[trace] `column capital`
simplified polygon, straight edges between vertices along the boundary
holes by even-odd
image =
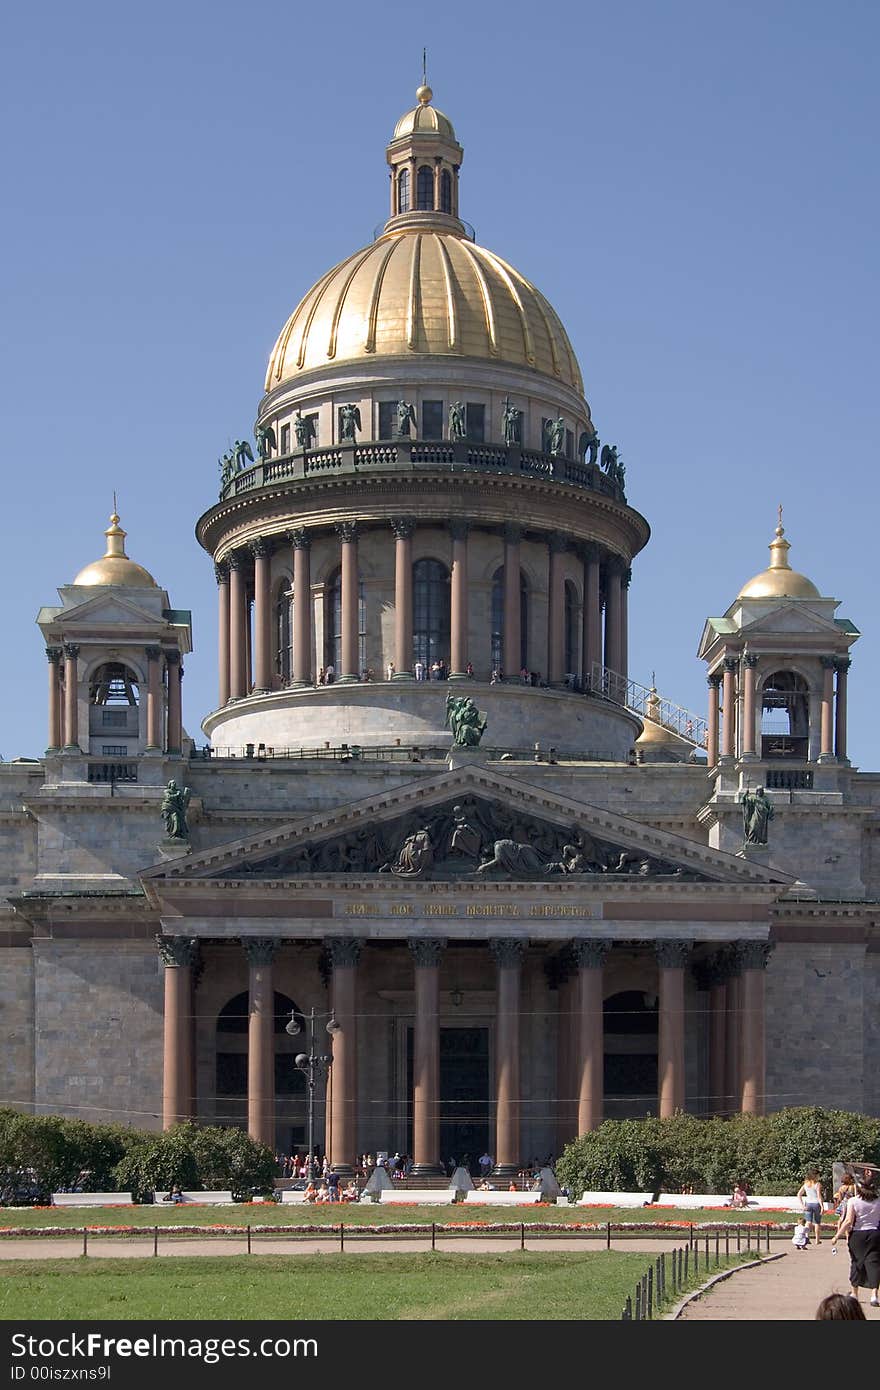
[[[408,946],[414,960],[415,967],[439,967],[443,952],[447,945],[446,939],[439,938],[420,937],[408,939]]]
[[[710,688],[719,689],[722,682],[722,675],[718,673],[710,673],[707,678],[707,682]]]
[[[325,943],[329,954],[331,967],[333,970],[356,967],[359,961],[363,943],[359,938],[335,938],[327,938]]]
[[[835,668],[839,675],[846,675],[852,664],[852,660],[847,657],[842,658],[836,658],[834,662]]]
[[[218,585],[229,582],[229,564],[225,561],[215,563],[214,567],[215,579]]]
[[[159,661],[161,654],[161,647],[154,645],[147,645],[143,650],[148,661]]]
[[[716,986],[723,985],[729,976],[729,972],[721,952],[716,952],[708,957],[693,964],[692,971],[698,990],[707,991]]]
[[[774,943],[755,941],[740,942],[742,954],[741,953],[742,970],[765,970],[774,949]]]
[[[729,979],[739,975],[743,967],[744,953],[744,943],[739,941],[732,941],[723,946],[717,954],[720,969],[723,970],[725,978]]]
[[[64,652],[66,657],[74,660],[78,658],[80,651],[80,645],[75,643],[64,643]]]
[[[674,939],[661,939],[654,942],[654,949],[659,967],[663,969],[682,969],[687,965],[692,949],[692,942]]]
[[[358,523],[355,521],[344,521],[336,523],[334,528],[336,533],[344,544],[353,542],[357,539],[358,533]]]
[[[578,552],[583,562],[599,564],[600,560],[600,546],[595,542],[585,542],[580,545]]]
[[[726,656],[723,661],[723,667],[725,672],[737,673],[739,665],[738,657],[733,656]]]
[[[820,657],[820,663],[823,669],[834,671],[837,667],[837,657],[825,655]]]
[[[548,548],[551,554],[561,554],[567,551],[569,543],[567,537],[559,532],[551,532],[547,537],[547,542]]]
[[[750,653],[743,656],[743,665],[747,668],[755,668],[758,664],[758,657],[755,655]]]
[[[518,544],[522,538],[522,527],[512,523],[506,523],[503,528],[503,537],[506,543],[511,544]]]
[[[47,661],[52,664],[60,664],[63,655],[62,648],[58,646],[47,646],[46,651]]]
[[[572,960],[578,968],[602,969],[610,948],[610,943],[604,940],[592,939],[575,939],[569,942]]]
[[[225,560],[228,570],[235,571],[239,571],[243,569],[245,565],[246,556],[243,551],[237,550],[229,553]]]
[[[260,537],[249,543],[249,548],[252,554],[255,558],[266,557],[271,555],[273,547],[271,542],[266,538]]]
[[[281,943],[278,938],[270,937],[253,937],[239,938],[250,968],[261,967],[271,965],[277,953]]]
[[[519,938],[496,938],[489,941],[489,949],[498,966],[502,968],[518,967],[520,965],[528,945],[527,941]]]
[[[605,568],[607,577],[615,577],[622,580],[626,565],[625,561],[619,555],[609,554],[605,560]]]
[[[166,664],[170,666],[176,666],[181,664],[181,655],[179,651],[175,649],[165,650],[165,656]]]
[[[414,517],[403,516],[391,518],[390,523],[391,528],[396,539],[401,540],[406,540],[411,539],[415,531],[417,523]]]
[[[628,565],[625,564],[622,572],[622,583],[624,588],[628,589],[630,586],[632,578],[632,568]]]
[[[196,962],[199,952],[199,942],[197,938],[178,936],[165,936],[157,933],[155,940],[163,964],[167,967],[179,967],[192,966]]]
[[[471,524],[468,520],[455,518],[449,521],[448,526],[452,540],[455,541],[465,541],[471,528]]]
[[[311,537],[308,531],[298,527],[289,533],[289,540],[294,550],[309,550],[311,546]]]

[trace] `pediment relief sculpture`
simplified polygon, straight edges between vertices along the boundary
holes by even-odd
[[[223,873],[225,878],[387,874],[400,879],[443,880],[491,879],[536,880],[584,876],[634,876],[704,882],[708,876],[647,853],[602,840],[575,828],[564,829],[492,801],[469,797],[450,805],[429,807],[421,816],[413,812],[384,824],[373,824],[321,842],[308,841],[267,858],[236,865]]]

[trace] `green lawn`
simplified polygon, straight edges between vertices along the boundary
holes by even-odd
[[[686,1223],[758,1221],[794,1225],[794,1215],[777,1212],[751,1213],[731,1210],[621,1209],[543,1205],[513,1208],[458,1204],[433,1207],[402,1204],[323,1204],[319,1206],[268,1204],[168,1207],[157,1205],[91,1208],[0,1208],[0,1230],[9,1227],[153,1226],[278,1224],[285,1225],[373,1225],[377,1224],[489,1222],[494,1223],[582,1223],[681,1222]]]
[[[517,1251],[499,1255],[328,1255],[75,1260],[49,1261],[0,1261],[0,1320],[180,1319],[457,1320],[619,1320],[626,1299],[652,1261],[646,1254],[611,1252],[561,1254]]]

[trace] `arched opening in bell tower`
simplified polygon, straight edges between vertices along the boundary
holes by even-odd
[[[762,758],[781,757],[807,759],[809,739],[809,687],[804,677],[792,670],[779,670],[768,675],[763,684],[761,700],[761,730]]]

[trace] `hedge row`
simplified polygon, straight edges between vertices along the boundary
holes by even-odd
[[[31,1116],[9,1109],[0,1109],[0,1202],[47,1201],[52,1192],[81,1186],[90,1191],[131,1191],[139,1201],[150,1192],[169,1189],[175,1183],[185,1190],[215,1189],[230,1190],[240,1198],[272,1191],[276,1160],[270,1149],[253,1141],[243,1130],[182,1124],[160,1134],[114,1125],[96,1124],[55,1116]]]
[[[745,1182],[753,1192],[771,1195],[795,1194],[809,1168],[818,1169],[827,1192],[831,1190],[832,1164],[840,1160],[880,1164],[880,1120],[860,1114],[814,1107],[786,1109],[764,1116],[701,1119],[681,1113],[667,1119],[608,1121],[567,1146],[556,1166],[557,1178],[573,1192],[586,1190],[655,1192],[661,1188],[674,1194],[688,1187],[695,1191],[729,1195],[736,1180]]]

